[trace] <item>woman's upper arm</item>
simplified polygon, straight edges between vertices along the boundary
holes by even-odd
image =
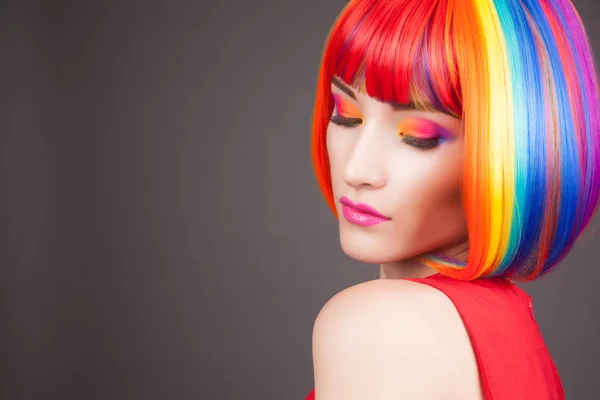
[[[481,399],[476,361],[467,332],[457,311],[451,302],[442,292],[425,285],[403,280],[384,280],[378,279],[350,287],[332,297],[321,310],[315,322],[313,332],[313,356],[316,400],[336,400],[459,399],[464,400]]]

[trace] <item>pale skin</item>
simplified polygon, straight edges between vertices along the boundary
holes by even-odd
[[[441,292],[427,285],[403,280],[412,277],[425,277],[438,272],[416,261],[413,257],[429,253],[443,254],[466,262],[468,253],[468,239],[460,188],[463,165],[462,119],[445,113],[392,107],[334,79],[330,89],[336,97],[336,115],[360,119],[360,123],[345,127],[330,121],[327,132],[327,143],[334,198],[339,217],[340,241],[343,251],[350,257],[362,262],[380,265],[380,278],[350,287],[332,297],[318,314],[313,331],[313,354],[316,400],[385,400],[410,399],[427,400],[441,399],[481,400],[482,396],[476,359],[466,330],[458,313],[450,300]],[[452,137],[429,149],[416,148],[405,142],[397,130],[403,120],[413,118],[426,119],[440,125]],[[340,199],[343,195],[354,201],[367,203],[389,218],[386,222],[365,228],[344,218]]]

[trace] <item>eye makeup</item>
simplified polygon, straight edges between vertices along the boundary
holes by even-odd
[[[427,119],[417,118],[410,118],[402,120],[398,128],[403,142],[417,148],[424,149],[428,149],[436,147],[441,143],[445,141],[454,140],[455,136],[451,131],[439,124]]]
[[[362,114],[360,112],[353,103],[346,99],[342,96],[334,92],[332,95],[334,99],[335,106],[337,114],[341,116],[353,118],[362,118]]]
[[[430,120],[421,118],[408,118],[401,121],[399,125],[399,130],[401,134],[408,134],[423,139],[430,139],[439,138],[447,140],[454,138],[454,135],[451,131],[439,124]]]
[[[350,127],[356,127],[362,123],[362,115],[356,107],[348,100],[338,94],[332,93],[335,104],[335,114],[332,114],[330,120],[334,123],[341,126]]]

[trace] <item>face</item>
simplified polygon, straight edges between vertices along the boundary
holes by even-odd
[[[466,224],[460,189],[464,152],[461,120],[445,113],[425,111],[381,102],[348,86],[335,76],[331,88],[335,105],[326,134],[334,199],[339,216],[340,240],[343,250],[349,256],[365,263],[383,263],[404,260],[427,253],[444,254],[445,249],[464,241],[467,236]],[[357,210],[362,206],[372,207],[367,213]],[[371,213],[379,213],[378,218]]]

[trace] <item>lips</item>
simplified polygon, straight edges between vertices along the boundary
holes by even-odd
[[[342,212],[344,217],[350,222],[354,224],[366,227],[382,223],[392,219],[380,213],[372,207],[365,203],[354,202],[344,196],[340,200],[342,204]]]
[[[354,202],[344,195],[340,200],[341,203],[349,207],[358,212],[381,218],[382,219],[389,220],[390,218],[384,215],[379,212],[374,208],[366,203]]]

